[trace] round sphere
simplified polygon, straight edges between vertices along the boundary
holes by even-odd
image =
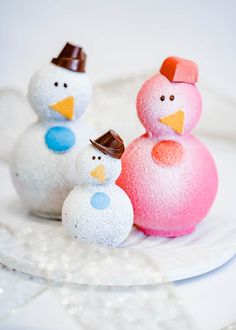
[[[115,181],[119,176],[121,172],[121,160],[117,159],[103,153],[91,144],[82,150],[78,157],[76,161],[77,179],[80,184],[101,185],[105,185]],[[95,170],[101,166],[103,166],[104,176],[104,180],[100,181],[95,177],[90,174]]]
[[[184,129],[183,133],[189,133],[196,124],[201,114],[202,108],[202,103],[200,93],[195,85],[186,83],[176,83],[170,82],[167,78],[160,74],[158,74],[146,81],[139,91],[137,98],[137,110],[140,120],[150,136],[169,135],[167,134],[178,135],[172,129],[160,121],[161,118],[169,115],[180,110],[184,111]]]
[[[60,218],[62,205],[66,197],[71,190],[77,183],[77,177],[75,169],[75,161],[81,149],[87,142],[92,133],[88,126],[79,122],[69,123],[66,125],[74,132],[75,138],[74,145],[68,151],[59,153],[52,150],[46,144],[45,134],[50,128],[48,123],[39,122],[31,126],[21,135],[16,144],[13,151],[11,161],[11,174],[14,185],[21,199],[27,208],[33,213],[42,217],[53,218]]]
[[[105,186],[99,186],[81,185],[72,190],[72,191],[66,199],[63,205],[62,212],[62,221],[65,229],[72,238],[81,240],[91,244],[108,247],[117,247],[127,238],[131,230],[133,223],[133,209],[130,200],[124,191],[114,184],[110,184]]]
[[[90,101],[92,93],[92,88],[90,80],[87,74],[75,72],[65,69],[51,63],[34,74],[30,82],[28,92],[28,98],[34,110],[38,115],[40,119],[60,121],[66,121],[65,117],[59,113],[51,109],[50,106],[72,95],[74,99],[74,119],[79,118],[84,112]]]
[[[181,144],[183,148],[181,151],[181,160],[179,157],[179,151],[177,147],[178,162],[172,166],[169,164],[160,164],[153,158],[153,150],[160,140],[155,138],[152,139],[144,136],[137,139],[130,144],[126,150],[122,158],[122,172],[117,182],[120,187],[125,190],[130,198],[134,208],[134,223],[147,234],[166,236],[179,236],[189,233],[194,230],[195,226],[206,216],[216,196],[218,181],[216,168],[213,160],[210,154],[204,145],[199,140],[191,136],[181,138]]]

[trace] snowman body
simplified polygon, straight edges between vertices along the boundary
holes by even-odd
[[[31,80],[29,87],[28,97],[33,109],[38,114],[39,120],[26,129],[19,138],[13,150],[11,162],[11,174],[14,185],[20,197],[27,208],[33,213],[39,216],[49,218],[61,218],[61,210],[64,199],[76,184],[76,177],[73,165],[81,148],[88,143],[88,140],[92,130],[86,121],[80,119],[86,108],[91,98],[91,83],[86,73],[74,72],[51,63],[34,75]]]
[[[196,124],[201,114],[201,97],[194,83],[170,81],[164,74],[159,73],[144,83],[138,94],[137,101],[137,110],[140,119],[146,129],[146,133],[132,142],[127,148],[122,158],[122,172],[117,182],[120,187],[125,190],[131,200],[134,210],[134,224],[147,235],[174,237],[191,233],[195,227],[208,213],[216,195],[218,183],[217,172],[213,159],[206,147],[196,138],[190,132]],[[181,65],[185,76],[192,79],[193,75],[188,75],[188,71],[192,64],[187,61],[177,59],[176,72],[181,75]],[[173,73],[173,62],[171,57],[171,73]]]
[[[130,144],[127,148],[122,160],[123,164],[122,169],[122,175],[118,181],[118,183],[127,193],[133,202],[134,212],[135,216],[134,220],[137,227],[148,235],[154,235],[174,237],[189,234],[194,230],[197,223],[206,216],[215,197],[217,186],[215,164],[207,148],[196,138],[192,135],[180,139],[176,139],[171,136],[167,136],[160,138],[150,138],[146,136],[141,136]],[[168,148],[168,142],[170,142],[169,152],[171,156],[167,153],[165,156],[169,159],[154,159],[153,150],[163,143],[164,142],[163,148]],[[167,166],[161,161],[171,161],[172,159],[179,160],[179,164],[174,166]],[[171,146],[174,141],[184,149],[171,150]]]
[[[63,223],[70,236],[91,243],[103,246],[117,246],[126,239],[127,235],[130,231],[133,223],[132,219],[133,213],[132,207],[129,199],[122,189],[114,184],[110,184],[108,185],[96,187],[87,185],[79,186],[72,190],[64,203],[62,212],[63,216]]]
[[[77,183],[75,170],[73,165],[80,151],[87,143],[92,130],[86,123],[80,121],[75,123],[41,122],[40,121],[27,128],[19,138],[16,144],[12,155],[11,164],[11,174],[14,185],[21,199],[27,208],[33,213],[41,217],[61,219],[61,211],[62,205],[67,195]],[[66,149],[73,141],[73,146],[66,151],[56,152],[48,147],[45,140],[47,132],[55,130],[56,133],[60,127],[58,137],[61,131],[61,142],[55,139],[54,144],[58,143],[57,148]],[[63,135],[69,132],[69,138]]]
[[[72,190],[64,202],[62,210],[62,221],[66,230],[71,237],[102,246],[115,247],[122,243],[127,237],[133,225],[133,209],[129,198],[123,190],[114,183],[121,171],[121,161],[103,153],[91,144],[83,149],[77,159],[76,166],[79,185]]]

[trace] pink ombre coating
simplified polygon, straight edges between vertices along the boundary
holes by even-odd
[[[146,129],[147,133],[133,141],[126,150],[122,158],[122,172],[117,183],[130,196],[134,209],[134,221],[138,228],[148,235],[168,236],[173,237],[188,234],[193,231],[195,227],[207,214],[216,196],[218,181],[216,168],[210,153],[204,145],[190,133],[200,117],[202,104],[200,94],[195,85],[187,83],[173,83],[161,74],[157,75],[145,82],[138,94],[137,101],[138,116]],[[181,162],[173,166],[160,165],[152,159],[152,149],[159,142],[164,140],[176,141],[183,146],[183,156]],[[169,127],[158,120],[162,117],[170,115],[182,108],[185,114],[184,131],[182,135],[176,133]],[[160,100],[161,95],[165,95],[165,101]],[[170,95],[174,95],[174,101],[170,100]]]
[[[215,197],[217,186],[217,182],[216,169],[213,161],[208,151],[202,143],[191,135],[181,140],[184,150],[184,154],[183,161],[178,166],[170,167],[159,166],[153,161],[151,153],[154,145],[158,142],[158,138],[139,137],[129,145],[122,159],[122,174],[117,182],[128,194],[133,204],[135,217],[135,224],[141,227],[161,232],[161,236],[177,236],[185,234],[192,231],[198,222],[201,221],[208,212]]]

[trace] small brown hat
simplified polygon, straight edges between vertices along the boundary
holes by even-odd
[[[83,52],[82,47],[76,46],[69,43],[67,43],[57,58],[53,58],[51,62],[55,64],[56,65],[75,72],[85,72],[86,56],[87,55]]]
[[[125,149],[123,141],[119,135],[114,131],[113,130],[109,130],[109,131],[95,140],[90,140],[91,143],[98,149],[104,153],[114,158],[120,159],[124,153]]]

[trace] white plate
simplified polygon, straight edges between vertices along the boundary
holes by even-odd
[[[13,189],[6,165],[1,165],[0,181],[4,187],[1,192],[0,207],[1,211],[0,220],[1,225],[0,232],[0,262],[10,267],[26,273],[49,278],[58,281],[92,285],[132,285],[155,284],[162,282],[181,280],[208,272],[222,265],[233,257],[236,251],[236,218],[234,214],[234,197],[236,158],[234,144],[228,141],[204,138],[213,153],[218,166],[220,181],[220,187],[217,199],[211,213],[198,226],[195,232],[190,235],[173,239],[169,238],[147,237],[140,232],[134,229],[129,237],[122,247],[118,249],[106,249],[94,247],[72,241],[67,237],[63,230],[60,222],[40,219],[30,215],[23,208]]]

